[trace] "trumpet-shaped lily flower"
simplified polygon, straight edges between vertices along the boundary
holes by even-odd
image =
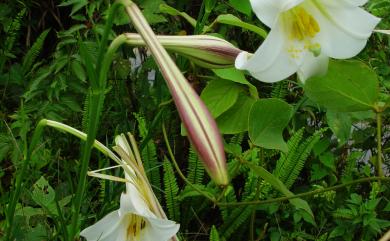
[[[174,237],[179,229],[179,225],[174,222],[167,219],[153,192],[149,183],[146,178],[146,174],[143,167],[137,150],[131,135],[129,136],[132,143],[133,149],[131,148],[124,135],[116,137],[116,142],[117,146],[114,148],[120,156],[120,159],[113,154],[109,156],[113,158],[125,169],[126,192],[121,194],[120,204],[120,208],[107,215],[95,224],[83,230],[80,235],[84,237],[89,241],[148,241],[157,240],[166,241]],[[99,177],[104,177],[101,173]]]
[[[237,57],[235,65],[239,69],[248,70],[252,76],[264,82],[274,82],[282,80],[297,72],[299,77],[303,81],[312,76],[325,73],[327,69],[328,57],[339,59],[351,58],[359,53],[364,47],[374,28],[381,20],[365,11],[361,7],[368,0],[250,0],[253,10],[259,19],[272,30],[263,43],[253,55],[243,52]]]

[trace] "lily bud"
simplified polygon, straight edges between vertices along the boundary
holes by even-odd
[[[159,35],[161,36],[156,36],[161,45],[167,50],[181,55],[188,58],[196,64],[201,67],[212,69],[225,68],[229,68],[234,66],[235,60],[238,55],[242,51],[234,46],[229,42],[223,39],[217,37],[206,35],[178,36],[173,36]],[[146,46],[146,45],[140,34],[129,33],[125,33],[126,43],[136,46]]]
[[[150,50],[165,79],[184,125],[188,132],[188,136],[194,147],[204,164],[205,168],[210,176],[217,185],[222,185],[226,186],[228,183],[228,177],[226,163],[226,159],[223,146],[222,138],[215,121],[208,110],[205,105],[186,79],[157,38],[138,7],[133,2],[128,1],[126,5],[126,10],[130,17],[135,27],[142,37]]]

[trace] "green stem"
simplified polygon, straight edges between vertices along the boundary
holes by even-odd
[[[105,95],[107,82],[107,74],[115,52],[121,44],[123,38],[115,39],[106,52],[107,46],[108,36],[111,31],[115,12],[121,4],[116,3],[110,8],[109,16],[106,22],[104,34],[100,44],[97,62],[95,71],[99,73],[97,86],[91,79],[91,88],[89,96],[89,105],[86,113],[88,114],[87,118],[88,122],[87,129],[87,139],[82,149],[81,166],[79,174],[79,178],[75,196],[72,208],[72,215],[69,239],[72,240],[77,236],[77,230],[79,223],[79,214],[86,186],[87,173],[91,154],[91,150],[94,143],[100,120],[100,116],[103,109]]]
[[[33,152],[35,147],[39,140],[42,134],[45,125],[44,122],[39,122],[33,134],[32,140],[29,146],[26,154],[23,161],[21,170],[17,176],[16,179],[15,186],[15,190],[11,198],[6,215],[8,220],[7,223],[6,240],[11,240],[13,224],[16,206],[19,200],[20,194],[21,192],[23,179],[26,174],[27,169]]]
[[[167,135],[166,129],[164,124],[163,123],[162,127],[164,138],[168,151],[168,152],[173,163],[175,168],[179,175],[185,183],[191,187],[196,191],[212,202],[217,204],[217,200],[213,197],[212,197],[198,188],[188,180],[185,176],[181,171],[180,168],[177,163],[171,148],[169,142]]]
[[[321,193],[332,191],[353,185],[366,182],[377,181],[390,182],[390,177],[369,177],[367,178],[363,178],[342,184],[331,187],[307,192],[286,197],[283,197],[266,200],[251,201],[247,201],[231,203],[224,203],[222,202],[216,203],[217,206],[228,207],[244,206],[251,205],[260,205],[273,203],[277,202],[281,202],[296,198],[300,198],[304,197],[311,196]]]
[[[382,166],[382,114],[383,113],[380,112],[376,113],[377,121],[377,174],[379,177],[383,177],[384,176]]]

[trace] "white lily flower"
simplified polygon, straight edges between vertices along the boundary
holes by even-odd
[[[364,47],[374,28],[379,23],[380,19],[370,14],[360,7],[368,0],[250,0],[253,10],[259,19],[272,30],[258,50],[252,55],[246,52],[241,52],[235,62],[236,68],[249,71],[252,76],[264,82],[274,82],[282,80],[297,72],[299,77],[303,81],[312,76],[326,73],[328,64],[328,57],[339,59],[351,58],[359,53]]]
[[[119,158],[109,155],[122,165],[125,171],[126,191],[121,196],[119,209],[108,214],[95,224],[83,230],[80,235],[84,237],[89,241],[158,241],[166,241],[174,237],[179,229],[179,225],[174,222],[167,219],[163,211],[154,194],[148,181],[133,138],[130,134],[130,138],[133,149],[131,148],[124,135],[116,137],[116,143],[118,145],[114,148],[121,158]],[[115,178],[102,174],[97,174],[93,172],[94,176],[102,177],[111,179]]]

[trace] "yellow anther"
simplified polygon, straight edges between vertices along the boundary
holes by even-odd
[[[288,15],[288,21],[290,22],[291,30],[290,28],[292,38],[298,40],[302,40],[309,37],[309,38],[313,38],[320,30],[319,24],[318,23],[314,17],[310,14],[302,7],[298,6],[286,12],[287,17]]]

